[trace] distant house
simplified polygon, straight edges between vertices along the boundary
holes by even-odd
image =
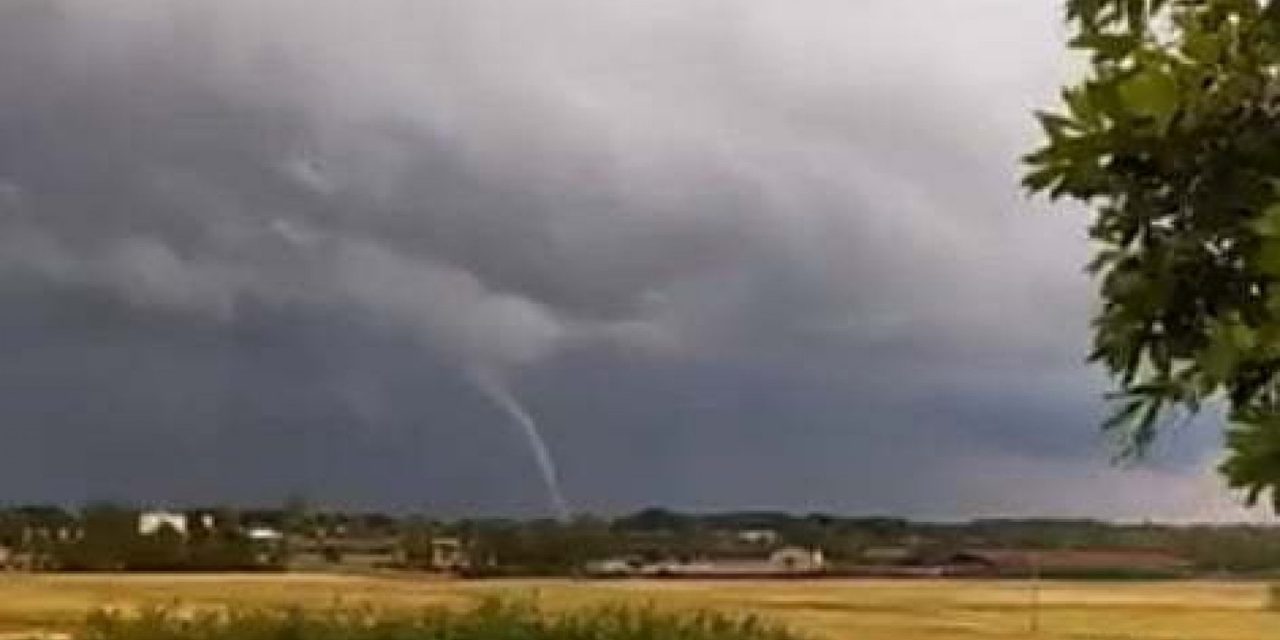
[[[643,561],[638,558],[610,558],[588,563],[585,568],[586,575],[601,577],[622,577],[638,574],[644,565]]]
[[[785,547],[770,554],[768,561],[773,570],[785,573],[808,573],[820,571],[826,568],[826,561],[823,552],[817,549],[808,549],[797,547]]]
[[[138,517],[138,534],[145,536],[154,535],[167,528],[184,537],[188,534],[188,519],[185,514],[162,511],[141,512]]]
[[[46,553],[19,550],[7,547],[0,547],[0,570],[13,571],[34,571],[48,569],[53,567],[52,558]]]
[[[438,537],[432,539],[430,543],[430,565],[432,569],[443,571],[454,571],[469,568],[471,563],[469,556],[461,540],[450,537]]]
[[[217,517],[212,513],[203,512],[196,514],[194,514],[192,518],[200,529],[207,531],[212,531],[216,529],[218,524]]]
[[[321,569],[366,570],[403,566],[405,558],[403,548],[397,537],[370,536],[358,538],[312,538],[290,539],[289,567],[295,569]]]
[[[736,538],[740,542],[747,544],[765,546],[772,546],[778,544],[780,539],[779,534],[775,531],[767,529],[751,529],[737,532]]]
[[[671,560],[646,564],[639,568],[637,573],[644,576],[665,577],[726,575],[732,573],[756,573],[763,567],[762,563],[754,562],[715,563],[708,561],[686,561]]]
[[[794,547],[783,547],[766,556],[759,554],[751,558],[735,557],[722,557],[691,559],[687,558],[676,558],[653,562],[645,562],[639,558],[626,557],[607,559],[588,564],[585,568],[586,575],[603,578],[634,576],[669,578],[699,578],[718,579],[814,576],[826,572],[827,564],[822,550]]]
[[[263,526],[252,526],[245,529],[244,533],[245,537],[252,541],[262,543],[272,543],[284,541],[284,533],[274,528]]]
[[[71,541],[79,538],[82,532],[77,526],[48,526],[36,525],[24,527],[20,534],[20,546],[28,547],[42,543]]]

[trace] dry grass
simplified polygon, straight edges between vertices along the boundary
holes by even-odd
[[[312,575],[113,576],[0,576],[0,633],[31,630],[60,631],[72,629],[88,610],[177,604],[197,608],[233,606],[268,607],[298,606],[319,609],[354,606],[406,611],[431,605],[462,606],[495,595],[534,599],[545,608],[553,610],[619,602],[677,609],[709,608],[721,611],[761,614],[819,638],[866,640],[984,640],[1024,638],[1118,640],[1280,640],[1280,613],[1266,612],[1266,585],[1200,582],[1180,583],[1047,583],[1040,593],[1040,635],[1032,636],[1029,585],[1015,582],[868,581],[786,582],[585,582],[551,581],[467,582]]]

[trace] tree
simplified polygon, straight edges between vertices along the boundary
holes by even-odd
[[[125,507],[108,503],[97,503],[86,506],[81,513],[82,532],[79,539],[60,544],[56,550],[57,564],[64,569],[99,571],[122,570],[128,568],[131,554],[137,548],[140,537],[137,528],[137,513]]]
[[[281,511],[281,528],[287,534],[300,536],[313,534],[315,519],[312,508],[305,496],[299,493],[294,493],[287,497]]]
[[[1242,490],[1249,505],[1266,498],[1280,511],[1280,1],[1236,0],[1066,0],[1073,48],[1087,55],[1091,67],[1083,80],[1063,90],[1063,104],[1057,111],[1037,113],[1047,141],[1028,157],[1024,182],[1030,191],[1083,202],[1091,212],[1090,236],[1099,248],[1088,269],[1099,279],[1103,306],[1095,320],[1092,360],[1103,365],[1113,380],[1114,412],[1103,426],[1121,438],[1123,456],[1141,455],[1156,436],[1180,416],[1191,416],[1210,403],[1225,407],[1230,424],[1224,472],[1231,487]]]
[[[124,550],[123,568],[130,571],[173,571],[191,568],[187,555],[186,542],[182,533],[168,524],[164,524],[152,534],[134,536],[131,545]]]

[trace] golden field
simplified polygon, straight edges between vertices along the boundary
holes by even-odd
[[[667,608],[703,608],[760,615],[821,639],[882,640],[983,640],[1001,638],[1031,638],[1091,640],[1280,640],[1280,613],[1265,612],[1266,588],[1262,584],[1202,582],[1133,583],[1049,582],[1040,586],[1039,634],[1031,633],[1033,592],[1028,583],[985,581],[867,581],[629,582],[517,581],[473,582],[410,578],[264,574],[260,575],[0,575],[0,637],[36,632],[69,632],[91,609],[157,606],[212,608],[227,606],[331,608],[335,606],[409,610],[435,605],[464,606],[496,595],[534,600],[550,610],[621,602]]]

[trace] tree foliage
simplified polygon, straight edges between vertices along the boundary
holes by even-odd
[[[1083,202],[1091,212],[1090,236],[1098,249],[1088,269],[1099,279],[1103,306],[1095,320],[1092,360],[1102,364],[1114,380],[1115,411],[1104,426],[1121,437],[1126,455],[1139,455],[1176,414],[1195,414],[1208,402],[1223,401],[1231,423],[1223,469],[1232,487],[1243,491],[1250,505],[1268,497],[1280,510],[1280,125],[1280,0],[1067,0],[1072,48],[1087,56],[1090,69],[1083,79],[1063,91],[1063,103],[1056,111],[1037,113],[1047,142],[1027,157],[1026,186],[1032,191]]]

